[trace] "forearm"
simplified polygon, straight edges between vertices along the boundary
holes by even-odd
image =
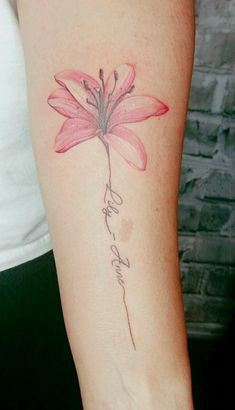
[[[81,1],[69,0],[64,4],[55,0],[38,2],[23,0],[18,2],[24,40],[29,81],[29,93],[34,145],[55,255],[65,323],[79,379],[85,410],[169,410],[192,410],[190,378],[177,251],[177,196],[182,142],[193,55],[193,5],[189,0],[147,1]],[[126,126],[142,141],[147,157],[147,164],[142,149],[142,172],[130,166],[99,137],[84,142],[63,153],[54,152],[54,137],[63,122],[59,114],[52,111],[46,102],[47,97],[55,87],[53,75],[65,69],[80,70],[101,81],[103,73],[98,70],[103,68],[105,77],[116,67],[124,63],[134,64],[136,73],[134,94],[156,97],[169,107],[169,111],[142,122],[134,122]],[[33,11],[37,7],[37,18]]]

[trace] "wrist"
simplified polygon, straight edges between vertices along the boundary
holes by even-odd
[[[179,382],[169,383],[164,382],[161,386],[155,386],[155,388],[143,385],[145,383],[139,383],[138,387],[129,386],[123,390],[122,394],[120,394],[111,398],[102,400],[98,405],[97,400],[94,406],[90,404],[88,408],[84,408],[84,410],[157,410],[194,410],[190,383]]]
[[[137,382],[135,379],[129,380],[129,384],[125,378],[125,391],[126,405],[121,404],[120,410],[177,410],[194,410],[193,402],[191,380],[191,372],[189,364],[184,367],[185,368],[180,370],[178,375],[170,376],[164,373],[155,377],[151,377],[147,380],[142,376],[139,377]],[[110,407],[110,410],[119,410],[119,407],[115,407],[115,401],[114,403],[114,408]]]

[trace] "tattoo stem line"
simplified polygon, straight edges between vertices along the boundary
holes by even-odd
[[[49,105],[60,114],[67,117],[55,138],[54,150],[58,153],[64,153],[77,145],[93,138],[99,138],[104,145],[108,159],[109,177],[105,188],[103,213],[105,217],[104,221],[108,232],[113,237],[113,243],[110,247],[116,258],[111,261],[116,264],[115,268],[119,284],[123,287],[123,300],[126,311],[129,329],[134,349],[136,349],[131,329],[130,321],[125,296],[125,283],[122,277],[122,266],[130,267],[128,259],[128,265],[122,258],[116,245],[116,236],[110,226],[109,222],[114,214],[119,214],[119,208],[123,202],[122,197],[111,188],[111,172],[110,147],[116,151],[126,162],[129,166],[140,171],[145,171],[147,164],[147,154],[143,143],[131,129],[126,128],[126,124],[144,121],[151,117],[161,116],[167,113],[170,108],[157,98],[149,95],[133,95],[136,73],[135,64],[123,63],[116,67],[105,80],[103,67],[99,69],[99,76],[98,80],[88,74],[78,70],[64,70],[54,76],[60,87],[52,92],[47,99]],[[122,150],[123,145],[133,148],[130,150]],[[133,151],[136,155],[133,160]]]
[[[109,145],[104,143],[107,155],[108,161],[108,167],[109,171],[108,178],[108,184],[106,184],[106,188],[104,196],[104,203],[109,205],[102,211],[106,214],[105,221],[108,231],[112,236],[114,241],[116,241],[115,233],[111,230],[107,221],[107,218],[112,216],[112,212],[119,213],[119,210],[113,206],[118,206],[122,205],[123,201],[119,194],[118,194],[112,190],[111,178],[112,178],[111,166],[110,153]],[[126,299],[126,290],[124,284],[125,283],[123,277],[121,270],[121,265],[127,266],[129,269],[130,265],[127,259],[128,263],[124,262],[119,253],[119,251],[116,245],[111,245],[111,250],[117,258],[112,260],[112,266],[116,261],[115,272],[116,270],[119,285],[122,287],[123,293],[123,302],[125,309],[129,331],[133,347],[136,351],[136,346],[133,335],[129,313],[127,304]],[[106,196],[108,191],[111,197],[111,200],[107,200]]]
[[[129,331],[131,338],[134,349],[136,350],[136,347],[132,331],[131,326],[129,314],[127,305],[126,300],[126,293],[125,295],[126,291],[124,285],[119,283],[119,285],[122,287],[123,291],[123,302],[125,307],[126,313],[128,324]]]
[[[111,189],[111,166],[110,153],[110,149],[108,144],[105,145],[105,146],[107,154],[108,159],[109,175],[109,179],[108,177],[109,183],[110,191]]]

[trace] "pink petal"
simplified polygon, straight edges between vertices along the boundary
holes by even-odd
[[[125,123],[133,123],[145,120],[152,116],[159,116],[164,114],[168,111],[168,107],[163,103],[157,99],[153,97],[147,96],[130,96],[122,100],[114,110],[109,121],[109,131],[114,126]]]
[[[117,126],[112,129],[112,132],[107,134],[103,137],[106,142],[121,155],[130,166],[142,171],[146,170],[147,158],[146,152],[144,146],[138,137],[130,130],[124,127]]]
[[[52,92],[52,93],[48,98],[48,104],[58,112],[63,115],[69,118],[76,118],[86,119],[94,122],[95,121],[94,117],[83,108],[78,102],[70,93],[66,88],[60,88]]]
[[[124,94],[129,91],[132,85],[135,78],[135,70],[133,65],[127,64],[123,64],[119,66],[110,74],[105,84],[105,89],[106,103],[109,97],[113,101],[111,102],[115,102],[122,94]],[[116,84],[115,81],[115,76],[116,78]]]
[[[78,102],[82,105],[84,109],[91,113],[96,117],[98,113],[96,108],[92,104],[96,103],[93,94],[98,95],[96,90],[100,89],[100,85],[95,79],[88,75],[79,71],[71,70],[67,70],[60,73],[55,76],[56,81],[61,85],[67,88],[68,90]]]
[[[67,119],[64,123],[57,136],[55,142],[55,151],[61,153],[65,152],[74,146],[82,142],[94,137],[98,134],[98,129],[92,124],[88,121],[83,119],[74,118],[72,119]]]

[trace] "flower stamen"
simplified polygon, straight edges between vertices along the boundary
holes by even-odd
[[[118,79],[118,73],[115,69],[114,72],[114,85],[112,90],[110,94],[109,92],[109,96],[111,96],[115,90]]]
[[[104,74],[103,69],[100,69],[99,72],[99,79],[100,79],[102,84],[103,94],[104,96],[105,89],[104,78]]]
[[[118,79],[118,73],[115,69],[114,72],[114,83],[112,91],[108,94],[107,104],[106,107],[106,111],[109,105],[112,100],[112,98],[111,98],[115,90]]]
[[[87,99],[88,100],[86,100],[88,104],[92,105],[98,109],[99,105],[99,101],[98,101],[97,97],[90,87],[88,85],[86,81],[87,80],[83,80],[84,88],[88,91],[90,92],[94,99],[96,103],[97,104],[91,103],[92,102]]]
[[[134,84],[127,90],[127,91],[120,95],[116,101],[115,102],[112,108],[111,109],[107,119],[107,124],[108,122],[109,121],[112,114],[114,110],[119,104],[126,95],[132,93],[135,87]]]
[[[98,109],[97,105],[92,102],[87,98],[86,100],[87,104],[88,104],[96,108],[97,109]]]

